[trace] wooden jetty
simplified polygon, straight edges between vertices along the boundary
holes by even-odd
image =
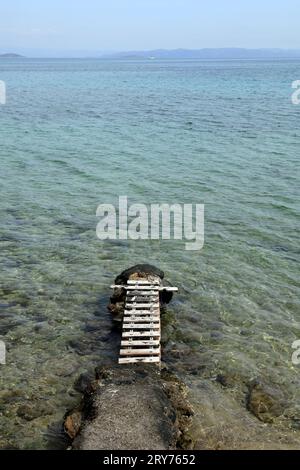
[[[126,290],[126,294],[124,314],[122,328],[122,335],[120,351],[119,364],[140,363],[155,363],[160,364],[161,360],[161,345],[160,347],[161,335],[160,304],[159,293],[164,290],[171,291],[178,291],[177,287],[165,287],[161,285],[159,280],[154,280],[139,279],[135,280],[128,280],[126,285],[112,285],[111,288],[121,288]]]

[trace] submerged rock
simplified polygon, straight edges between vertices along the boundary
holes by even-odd
[[[231,388],[238,387],[241,389],[246,388],[247,391],[247,379],[242,375],[235,371],[229,370],[217,374],[216,378],[216,382],[220,384],[224,387],[227,388]]]
[[[50,415],[54,413],[54,411],[55,411],[53,407],[47,403],[43,403],[29,402],[31,403],[26,403],[19,406],[17,410],[17,416],[18,416],[26,421],[31,421],[42,416]]]
[[[187,388],[181,381],[174,376],[166,372],[161,372],[156,366],[139,364],[132,366],[116,366],[112,368],[104,368],[96,369],[96,377],[86,388],[82,402],[79,407],[67,414],[64,425],[66,433],[73,440],[72,448],[85,450],[108,449],[112,450],[123,449],[162,449],[193,448],[193,443],[187,432],[191,422],[193,411],[187,399]]]
[[[284,406],[285,402],[283,394],[280,390],[274,388],[260,381],[256,380],[250,384],[249,388],[248,405],[249,410],[261,421],[267,423],[272,423],[274,419],[282,415],[284,411]]]
[[[80,410],[74,410],[71,414],[67,415],[64,424],[65,429],[70,439],[74,439],[79,432],[82,420],[82,414]]]

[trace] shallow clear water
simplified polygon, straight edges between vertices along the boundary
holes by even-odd
[[[1,366],[0,413],[0,447],[37,448],[58,447],[57,432],[65,411],[78,402],[79,394],[74,389],[74,382],[82,372],[91,370],[98,362],[115,363],[118,345],[118,333],[113,330],[107,308],[110,283],[120,271],[138,262],[149,262],[164,270],[168,279],[181,290],[169,307],[164,333],[165,348],[164,359],[189,383],[196,414],[194,431],[200,447],[242,447],[248,445],[266,447],[275,440],[279,447],[296,447],[300,436],[300,367],[291,364],[292,342],[300,337],[299,280],[299,149],[300,107],[291,104],[291,82],[300,78],[300,61],[217,61],[136,61],[7,59],[0,62],[0,80],[7,81],[7,105],[0,107],[0,144],[1,170],[0,191],[1,243],[0,334],[7,346],[7,365]],[[97,205],[104,202],[117,202],[118,195],[127,195],[130,203],[205,203],[205,246],[201,252],[185,251],[183,241],[99,241],[95,235]],[[247,383],[255,378],[262,379],[285,395],[284,415],[271,424],[262,424],[246,409]],[[232,374],[236,377],[232,388],[223,388],[215,379],[218,374]]]

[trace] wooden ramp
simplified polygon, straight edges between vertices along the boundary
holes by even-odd
[[[122,288],[126,289],[126,295],[125,306],[122,329],[122,336],[119,361],[119,364],[140,363],[160,363],[161,359],[161,348],[160,344],[161,334],[159,291],[163,290],[177,291],[179,289],[172,287],[161,287],[159,280],[155,281],[140,280],[128,280],[127,285],[113,285],[112,288]]]

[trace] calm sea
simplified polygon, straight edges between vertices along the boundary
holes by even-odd
[[[0,448],[56,448],[64,445],[58,434],[64,412],[78,402],[80,394],[73,386],[81,373],[92,371],[95,364],[116,362],[119,337],[106,310],[110,293],[109,285],[120,271],[139,262],[149,262],[164,270],[166,278],[181,289],[168,308],[164,331],[164,361],[189,384],[195,413],[193,432],[198,447],[298,447],[300,437],[300,367],[292,363],[292,342],[300,338],[299,261],[299,163],[300,107],[291,103],[291,83],[300,78],[300,61],[141,61],[1,59],[0,77],[7,85],[7,104],[0,106],[0,241],[1,245],[0,300],[0,337],[7,346],[7,365],[0,365]],[[131,203],[205,203],[205,245],[201,251],[186,251],[182,241],[99,241],[96,236],[96,209],[99,203],[116,203],[119,195],[127,195]],[[247,409],[250,382],[258,379],[281,404],[281,414],[271,423],[264,424]]]

